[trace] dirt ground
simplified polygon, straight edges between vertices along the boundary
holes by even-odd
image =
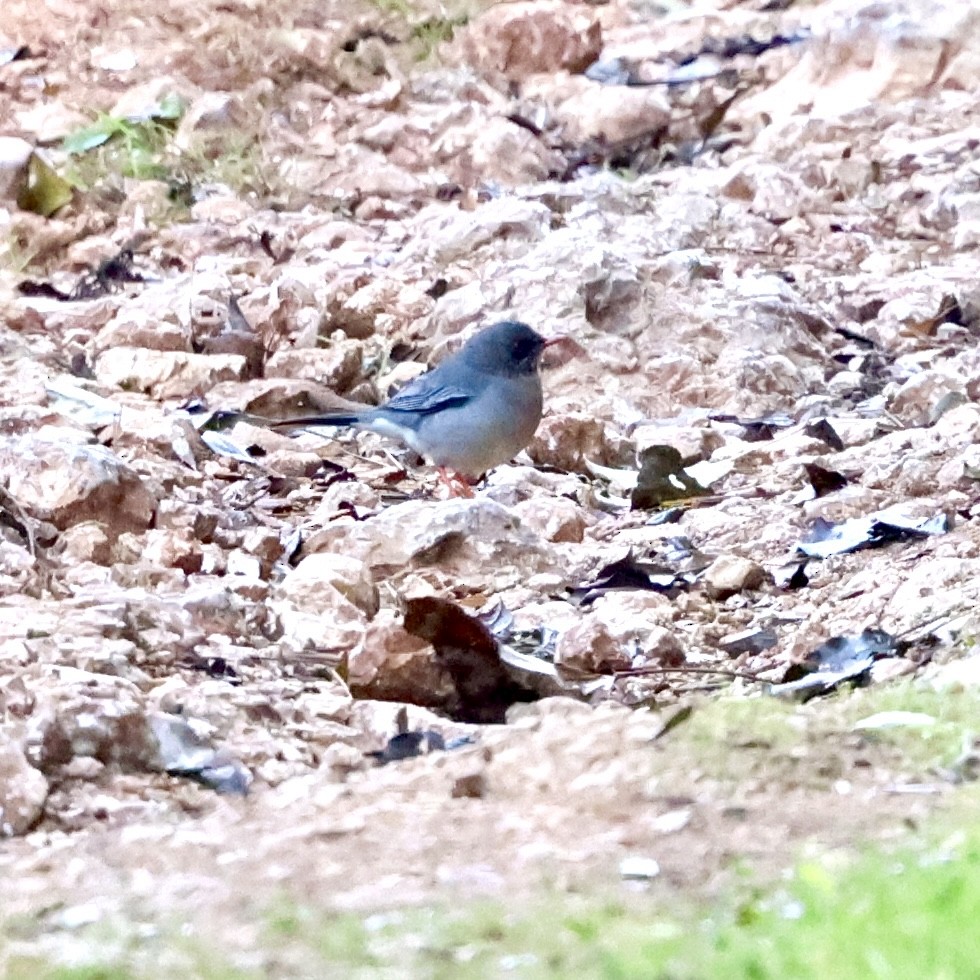
[[[0,27],[0,135],[22,138],[75,187],[48,217],[0,198],[0,454],[4,475],[0,640],[4,820],[22,816],[3,844],[5,957],[39,953],[70,964],[94,943],[119,944],[148,976],[186,967],[167,936],[218,946],[235,966],[271,976],[312,975],[300,952],[267,944],[268,921],[281,903],[366,913],[396,905],[621,887],[624,860],[653,859],[664,898],[716,896],[742,868],[773,881],[802,853],[902,838],[946,803],[952,784],[900,747],[853,731],[860,710],[832,699],[794,707],[765,693],[824,639],[880,628],[904,642],[871,668],[872,691],[910,675],[971,685],[978,536],[980,197],[975,159],[980,18],[969,4],[738,4],[391,2],[96,4],[12,2]],[[511,316],[574,338],[581,350],[545,371],[546,416],[526,456],[492,474],[471,501],[441,500],[430,470],[374,435],[285,436],[241,420],[219,444],[195,420],[219,409],[277,417],[382,397],[481,324]],[[445,683],[428,646],[401,629],[406,600],[424,595],[509,612],[516,630],[551,632],[568,694],[512,707],[504,725],[468,725],[445,716]],[[805,584],[789,581],[814,522],[862,517],[895,506],[914,521],[946,515],[942,533],[805,562]],[[691,505],[629,508],[645,451],[673,447],[711,491]],[[178,726],[182,756],[247,774],[249,794],[219,794],[160,760],[159,724]],[[404,700],[408,727],[466,741],[450,750],[377,767],[368,756],[396,733]],[[582,603],[574,593],[628,555],[674,577],[672,587],[613,590]],[[139,276],[105,286],[104,261],[128,247]],[[689,704],[692,718],[663,733],[664,719]],[[88,126],[108,137],[66,151]],[[814,466],[843,482],[820,487]],[[160,108],[180,100],[179,122]]]

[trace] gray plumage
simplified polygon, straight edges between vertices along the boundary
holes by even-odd
[[[549,342],[524,323],[507,321],[492,325],[471,338],[458,352],[404,386],[387,402],[375,408],[282,421],[276,426],[351,426],[398,439],[439,466],[469,477],[477,477],[493,467],[508,461],[531,442],[542,415],[542,391],[538,368],[540,355]]]

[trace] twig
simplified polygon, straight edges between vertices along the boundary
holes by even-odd
[[[621,677],[642,676],[651,674],[666,673],[718,675],[736,679],[740,679],[760,683],[767,683],[769,682],[750,673],[729,669],[705,667],[669,667],[651,666],[615,671],[613,676],[617,678]]]

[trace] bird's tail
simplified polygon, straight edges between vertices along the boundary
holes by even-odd
[[[270,422],[270,428],[294,428],[317,425],[326,426],[347,426],[356,425],[363,421],[363,413],[351,412],[333,412],[322,415],[303,417]]]

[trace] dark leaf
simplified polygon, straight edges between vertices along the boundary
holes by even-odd
[[[684,470],[683,461],[679,451],[671,446],[651,446],[642,452],[637,483],[631,494],[631,509],[655,509],[666,503],[705,495],[708,491]]]
[[[829,692],[844,681],[859,683],[865,681],[875,659],[896,654],[900,646],[894,637],[882,630],[870,629],[857,636],[837,636],[828,640],[809,653],[803,663],[791,666],[785,674],[783,683],[772,685],[771,693],[783,696],[796,696],[806,699]]]
[[[774,584],[780,588],[788,590],[803,588],[809,584],[809,579],[806,573],[807,561],[795,561],[772,571]]]
[[[428,754],[435,751],[442,751],[446,750],[446,744],[442,736],[434,730],[400,732],[392,737],[382,750],[366,753],[380,765]]]
[[[589,605],[601,596],[611,591],[634,590],[656,591],[671,594],[686,588],[693,582],[694,575],[686,572],[679,572],[667,565],[654,562],[637,560],[630,551],[626,556],[603,567],[592,582],[571,589],[569,599],[581,606]]]
[[[99,298],[113,291],[115,286],[119,284],[145,282],[144,277],[133,268],[134,253],[132,249],[126,248],[105,260],[94,269],[81,277],[72,292],[71,298],[75,300]]]
[[[0,49],[0,66],[2,66],[16,61],[27,60],[36,57],[27,45],[21,45],[18,47],[13,47]]]
[[[810,437],[819,439],[825,443],[828,447],[837,452],[841,451],[845,448],[843,442],[838,434],[831,424],[827,419],[824,418],[808,422],[804,429],[804,433]]]
[[[27,181],[17,200],[18,207],[45,217],[49,217],[72,200],[73,194],[72,185],[62,177],[35,152],[31,155],[28,165]]]
[[[778,642],[776,634],[772,629],[760,629],[756,628],[725,636],[718,645],[732,658],[744,654],[757,654],[775,646]]]
[[[441,277],[436,279],[430,287],[424,292],[434,300],[438,300],[449,290],[449,285],[447,280]]]
[[[848,479],[838,472],[827,469],[817,464],[805,462],[804,467],[807,477],[814,491],[816,497],[819,498],[841,489],[847,485]]]
[[[449,673],[456,694],[444,708],[455,720],[480,723],[503,722],[507,707],[515,703],[536,700],[537,695],[513,680],[500,658],[497,641],[489,629],[453,602],[433,597],[408,600],[404,623],[406,631],[431,643],[434,647],[436,660]]]
[[[743,438],[746,442],[765,441],[771,440],[777,431],[791,427],[794,423],[794,419],[784,413],[776,413],[766,416],[754,418],[743,418],[729,414],[713,414],[708,416],[710,420],[736,424],[742,427],[744,431]]]
[[[19,293],[23,296],[52,298],[61,301],[67,301],[71,299],[71,294],[63,291],[54,286],[49,283],[32,280],[24,280],[19,283],[17,287]]]
[[[248,790],[252,777],[248,769],[222,750],[213,748],[210,743],[185,716],[157,712],[149,716],[148,720],[150,728],[158,743],[158,764],[160,769],[170,774],[193,779],[221,793],[234,793],[244,795]]]
[[[810,557],[823,558],[833,555],[852,552],[863,548],[878,547],[888,543],[942,534],[949,530],[949,520],[946,514],[941,513],[927,519],[906,518],[896,513],[881,512],[875,515],[851,519],[836,525],[818,518],[806,539],[797,546],[797,550]]]
[[[693,705],[684,705],[675,711],[665,719],[660,728],[651,738],[651,742],[658,740],[673,730],[686,721],[693,715],[694,710]]]

